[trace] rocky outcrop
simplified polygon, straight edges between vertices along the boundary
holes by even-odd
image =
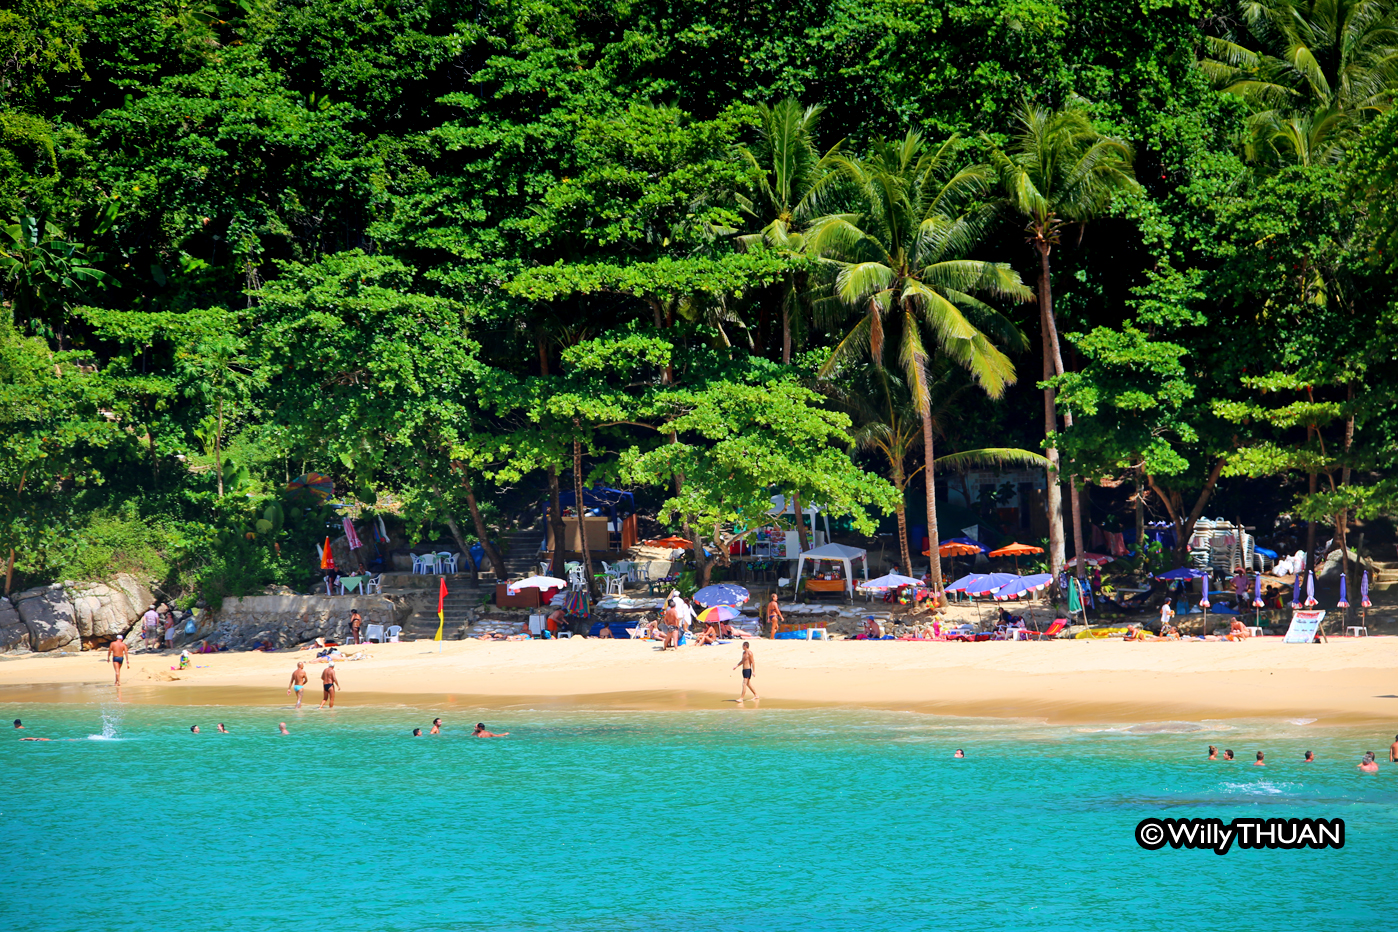
[[[14,597],[18,615],[29,631],[30,649],[37,651],[48,651],[62,649],[79,650],[81,646],[80,634],[74,622],[74,607],[67,599],[63,586],[56,584],[49,586],[24,591]]]
[[[1316,568],[1315,575],[1318,582],[1332,582],[1337,583],[1343,572],[1344,551],[1337,547],[1328,553]],[[1375,571],[1375,567],[1372,561],[1362,558],[1354,551],[1350,550],[1348,554],[1352,566],[1359,566],[1358,572],[1365,570]],[[1357,601],[1358,591],[1349,593],[1352,601]]]
[[[260,642],[276,648],[293,646],[321,637],[344,642],[349,632],[349,615],[352,610],[359,610],[366,629],[369,624],[402,625],[412,609],[401,600],[378,596],[354,596],[264,595],[225,600],[219,611],[201,613],[197,633],[190,640],[207,639],[230,648],[252,647]]]
[[[109,583],[67,583],[67,596],[73,607],[73,620],[82,638],[108,639],[127,634],[153,600],[150,591],[135,578],[125,574],[119,574]]]
[[[29,629],[20,618],[17,611],[8,598],[0,598],[0,652],[29,650],[30,641]]]

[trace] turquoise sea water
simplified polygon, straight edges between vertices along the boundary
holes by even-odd
[[[709,712],[451,711],[441,737],[411,739],[440,710],[342,707],[334,712],[100,704],[0,704],[4,720],[23,717],[28,735],[79,740],[19,743],[14,732],[0,733],[0,928],[11,930],[245,930],[310,928],[344,932],[454,930],[665,930],[1120,930],[1394,928],[1391,881],[1398,852],[1398,766],[1367,777],[1354,768],[1363,749],[1385,750],[1384,736],[1291,723],[1185,723],[1127,728],[1061,727],[871,711],[726,710]],[[1135,825],[1144,817],[1341,817],[1348,823],[1344,850],[1145,851],[1133,839]],[[468,732],[478,716],[510,738],[473,741]],[[1238,751],[1239,764],[1204,762],[1209,742]],[[1260,747],[1272,762],[1264,770],[1249,763]],[[1317,751],[1318,764],[1298,764],[1305,749]]]

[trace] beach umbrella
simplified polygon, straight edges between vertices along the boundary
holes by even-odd
[[[1262,586],[1261,573],[1255,575],[1255,580],[1253,606],[1258,609],[1264,608],[1264,603],[1262,597]]]
[[[1018,578],[1016,582],[1009,583],[994,592],[994,597],[997,601],[1013,598],[1019,595],[1042,590],[1052,583],[1053,578],[1051,574],[1037,574]]]
[[[328,476],[315,472],[311,472],[298,477],[287,484],[286,489],[292,495],[308,495],[323,501],[328,500],[333,494],[333,480]]]
[[[1364,609],[1372,606],[1369,598],[1369,573],[1366,569],[1363,574],[1361,582],[1361,605]]]
[[[703,588],[694,594],[693,601],[705,606],[730,605],[740,605],[746,603],[750,597],[749,591],[744,587],[728,583],[720,583]]]
[[[1300,608],[1301,605],[1300,598],[1301,574],[1298,570],[1294,575],[1293,590],[1293,598],[1290,606],[1294,609]]]
[[[1349,603],[1347,600],[1347,580],[1345,575],[1342,575],[1340,582],[1339,600],[1336,607],[1343,608],[1349,608]]]
[[[1184,567],[1159,574],[1156,578],[1160,580],[1188,580],[1203,577],[1207,575],[1206,571],[1190,567]]]
[[[668,537],[643,541],[642,545],[668,549],[688,549],[692,548],[692,542],[684,538],[672,535]]]
[[[975,581],[964,590],[971,595],[989,595],[1006,586],[1018,583],[1023,578],[1015,574],[1003,573],[991,573],[978,576]]]
[[[741,616],[741,611],[734,606],[726,605],[717,605],[705,609],[697,615],[699,621],[707,623],[716,623],[732,620]]]
[[[875,590],[884,590],[900,588],[906,586],[922,586],[922,581],[916,578],[894,573],[875,578],[861,584],[860,588]]]
[[[964,592],[969,591],[969,587],[973,586],[983,579],[986,574],[970,574],[956,580],[945,587],[945,591],[950,592]]]
[[[1019,573],[1018,556],[1044,553],[1044,549],[1036,546],[1017,543],[1013,543],[992,551],[987,555],[993,558],[1011,555],[1015,560],[1016,573]]]
[[[1318,604],[1314,596],[1314,572],[1312,571],[1307,573],[1306,592],[1306,598],[1304,605],[1308,607]]]
[[[1210,607],[1211,603],[1209,599],[1209,577],[1206,573],[1202,578],[1202,595],[1200,605],[1206,609]]]
[[[324,570],[329,569],[333,569],[335,566],[330,543],[330,538],[326,536],[321,558],[320,568]]]
[[[530,588],[545,589],[562,589],[568,585],[567,581],[559,578],[535,575],[506,585],[510,595],[520,589]]]
[[[1109,555],[1087,552],[1082,555],[1085,564],[1089,566],[1100,566],[1115,561],[1113,557]],[[1066,561],[1064,565],[1070,567],[1076,567],[1078,558],[1076,554],[1074,557]]]

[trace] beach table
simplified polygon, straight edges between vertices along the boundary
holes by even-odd
[[[341,576],[339,579],[340,595],[345,595],[352,589],[357,590],[362,596],[364,584],[374,577],[368,574],[356,576]]]

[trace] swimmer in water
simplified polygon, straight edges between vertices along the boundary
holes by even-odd
[[[224,723],[218,723],[217,729],[221,733],[228,734],[229,732]]]
[[[477,723],[473,732],[473,737],[486,738],[508,736],[509,732],[503,733],[493,733],[486,729],[484,723]]]
[[[963,749],[958,748],[954,754],[954,758],[959,759],[964,759],[965,755]]]
[[[435,718],[432,723],[430,734],[437,735],[435,734],[440,734],[442,721],[440,718]]]
[[[1262,751],[1258,751],[1256,755],[1254,766],[1265,766],[1264,758],[1264,754]]]
[[[1361,772],[1370,773],[1378,773],[1378,766],[1376,761],[1374,751],[1366,752],[1358,767]]]
[[[287,691],[289,695],[294,689],[296,696],[296,703],[295,708],[300,710],[303,697],[303,691],[308,681],[307,675],[304,669],[305,665],[304,662],[298,662],[297,668],[293,671]]]
[[[422,732],[420,728],[414,728],[412,732],[412,737],[422,737]]]
[[[23,737],[18,740],[25,741],[49,741],[53,739],[51,739],[44,737]]]
[[[198,725],[193,725],[190,729],[193,734],[199,734],[200,730]]]
[[[17,718],[13,722],[13,727],[16,729],[23,729],[24,727],[21,720]]]
[[[1398,762],[1398,735],[1395,735],[1395,739],[1393,743],[1390,747],[1390,762]]]
[[[1230,762],[1235,760],[1234,753],[1231,749],[1225,749],[1224,754],[1224,761]]]
[[[1207,760],[1212,761],[1217,760],[1217,748],[1212,745],[1208,745],[1208,755]]]
[[[279,730],[280,734],[285,735],[290,735],[285,722],[281,722],[279,725]]]
[[[1314,752],[1310,750],[1306,750],[1303,763],[1314,763]]]

